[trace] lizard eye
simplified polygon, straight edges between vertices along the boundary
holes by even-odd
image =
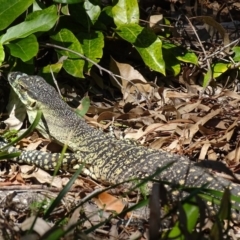
[[[36,102],[32,102],[30,106],[33,108],[36,106]]]
[[[26,87],[20,84],[19,83],[19,87],[22,91],[26,91],[28,89]]]

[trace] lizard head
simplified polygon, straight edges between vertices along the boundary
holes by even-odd
[[[8,80],[11,86],[18,96],[21,102],[25,105],[30,123],[34,121],[37,114],[38,110],[42,111],[43,116],[36,128],[41,134],[47,138],[55,137],[57,139],[61,139],[61,136],[57,136],[61,133],[62,126],[64,126],[65,118],[61,118],[64,114],[68,115],[69,110],[68,106],[60,97],[56,90],[50,85],[40,76],[31,76],[24,73],[18,72],[11,72],[8,76]],[[59,124],[59,129],[56,125],[57,121]]]
[[[14,91],[15,91],[19,98],[21,100],[28,110],[38,109],[39,107],[41,110],[42,106],[49,107],[51,107],[52,102],[50,101],[53,99],[57,99],[60,97],[59,96],[54,88],[45,81],[42,77],[38,76],[30,76],[24,73],[18,72],[11,72],[8,76],[8,80]]]

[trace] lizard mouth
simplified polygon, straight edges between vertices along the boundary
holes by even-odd
[[[23,76],[29,76],[27,74],[19,72],[12,72],[8,74],[8,80],[11,85],[16,85],[13,83],[16,83],[19,78]]]

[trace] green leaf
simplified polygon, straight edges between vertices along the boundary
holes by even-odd
[[[50,64],[44,67],[43,66],[42,72],[43,74],[47,74],[52,72],[55,73],[59,73],[59,72],[61,69],[63,65],[63,64],[62,62],[58,62],[54,64]]]
[[[204,77],[203,82],[203,86],[204,88],[208,86],[212,79],[212,75],[211,77],[212,73],[212,70],[208,71],[210,70],[208,70]]]
[[[224,220],[228,219],[229,221],[231,218],[231,200],[230,202],[231,193],[229,189],[230,188],[226,188],[223,194],[223,196],[221,200],[220,208],[218,212],[216,220],[213,225],[210,232],[210,238],[214,240],[221,239],[222,232],[224,228]]]
[[[28,36],[36,32],[44,32],[50,30],[55,24],[58,19],[57,10],[56,6],[52,6],[48,8],[43,10],[37,11],[31,14],[28,18],[29,20],[23,22],[8,29],[1,39],[1,43],[5,43],[19,38],[23,38]]]
[[[66,4],[74,4],[84,2],[84,0],[54,0],[54,2]]]
[[[208,85],[211,80],[212,80],[211,75],[212,73],[213,77],[213,78],[217,78],[218,77],[228,70],[228,69],[230,65],[229,63],[224,63],[218,62],[220,63],[213,64],[210,70],[208,70],[204,77],[203,82],[203,87],[209,86]]]
[[[199,209],[197,205],[196,204],[195,206],[196,202],[194,198],[193,203],[184,203],[181,210],[180,216],[185,213],[186,218],[183,220],[186,220],[185,227],[188,232],[191,233],[196,225],[197,221],[199,217]],[[175,225],[169,233],[168,235],[168,239],[177,239],[175,240],[185,239],[185,234],[182,232],[180,227],[179,226],[179,225],[184,223],[182,222],[181,219],[175,223]]]
[[[38,45],[37,38],[33,34],[23,39],[20,39],[16,40],[6,46],[10,49],[11,55],[19,58],[24,62],[25,62],[36,56],[36,55],[38,51]]]
[[[116,25],[117,26],[119,27],[124,24],[138,24],[139,20],[139,14],[138,1],[136,0],[130,0],[132,1],[126,0],[118,0],[117,4],[114,5],[112,9],[113,18]]]
[[[66,6],[62,6],[61,9],[61,13],[67,16],[71,14],[69,14],[69,9],[68,5],[64,5]]]
[[[71,75],[76,77],[83,78],[83,69],[85,62],[84,60],[83,60],[77,55],[73,53],[66,50],[61,50],[57,49],[56,51],[62,56],[66,56],[69,58],[63,61],[63,68]],[[67,29],[62,29],[55,35],[50,37],[53,41],[53,43],[59,46],[70,49],[77,52],[78,53],[83,54],[83,51],[80,43],[73,33]]]
[[[83,54],[83,52],[82,47],[80,43],[73,33],[70,30],[66,29],[61,29],[56,35],[52,35],[51,38],[53,43],[59,46],[61,46],[67,49],[70,49],[79,53]],[[60,55],[65,56],[72,59],[79,59],[79,56],[73,53],[68,51],[69,50],[64,50],[56,49],[56,50]]]
[[[82,26],[83,26],[88,32],[91,27],[92,26],[91,21],[85,9],[83,4],[77,4],[75,5],[69,5],[69,12],[71,16],[72,17]]]
[[[171,72],[172,72],[174,76],[178,75],[180,73],[181,69],[180,62],[174,55],[171,50],[163,48],[162,50],[163,52],[163,58],[165,62],[166,66],[166,69]]]
[[[8,153],[7,151],[2,151],[4,152],[0,152],[0,160],[7,159],[9,159],[17,157],[21,155],[21,152]]]
[[[163,24],[167,26],[163,28],[164,30],[165,31],[161,32],[161,36],[165,37],[166,38],[170,38],[168,37],[172,36],[172,31],[170,25],[171,27],[171,21],[166,18],[163,18]],[[170,27],[167,27],[168,26]]]
[[[194,54],[196,53],[188,52],[187,50],[183,50],[185,51],[182,51],[180,55],[176,56],[177,59],[183,62],[190,63],[197,65],[198,63],[198,57]]]
[[[37,10],[42,10],[44,8],[42,4],[40,2],[39,4],[35,1],[34,0],[32,7],[32,12],[39,11]]]
[[[84,65],[84,61],[80,59],[65,59],[63,63],[63,67],[67,73],[68,72],[71,75],[78,78],[84,78],[83,71]]]
[[[122,25],[116,29],[117,34],[124,39],[129,42],[133,44],[141,56],[146,65],[150,67],[152,69],[165,75],[165,63],[163,59],[162,52],[162,43],[161,41],[150,29],[144,28],[136,24],[124,24],[126,25]]]
[[[90,0],[86,0],[83,4],[69,5],[69,12],[72,17],[79,23],[88,31],[90,31],[91,27],[96,23],[101,12],[100,6],[96,3],[98,3],[98,1]]]
[[[101,12],[100,6],[96,4],[93,4],[93,1],[86,0],[83,5],[86,12],[89,17],[89,18],[91,22],[93,26],[97,20]]]
[[[0,30],[2,30],[9,26],[12,22],[26,10],[34,1],[32,0],[0,0],[0,20],[1,18],[0,25]]]
[[[240,60],[240,47],[238,46],[236,46],[231,49],[233,50],[235,54],[233,58],[234,61],[239,62]]]
[[[183,62],[191,63],[197,65],[198,63],[198,59],[195,53],[190,52],[187,50],[183,48],[170,43],[168,43],[164,42],[162,47],[166,50],[168,50],[167,53],[172,55],[179,60]]]
[[[0,44],[0,65],[1,67],[3,60],[4,62],[5,56],[5,52],[2,44]]]
[[[216,78],[223,74],[223,73],[227,71],[230,65],[229,63],[220,63],[222,62],[214,64],[212,69],[213,73],[213,77]]]
[[[88,33],[84,33],[82,32],[78,35],[77,36],[79,40],[82,45],[83,51],[85,56],[90,59],[94,61],[95,63],[99,62],[102,57],[103,53],[104,41],[104,37],[102,32],[96,31],[92,31]],[[85,67],[85,71],[88,72],[92,66],[93,64],[87,61],[86,60]]]
[[[54,64],[50,64],[42,68],[40,76],[41,75],[49,84],[54,85],[53,80],[53,78],[52,73],[56,73],[57,74],[61,70],[63,66],[63,62],[62,61],[60,63],[60,61]]]
[[[231,193],[229,188],[226,188],[224,191],[223,196],[221,200],[220,208],[218,213],[218,217],[222,220],[227,219],[231,216]]]
[[[82,106],[81,110],[77,109],[74,111],[81,117],[83,117],[87,112],[90,106],[90,100],[88,96],[87,96],[83,98],[81,102],[81,106]]]
[[[213,64],[210,70],[208,70],[204,77],[203,83],[203,87],[209,86],[208,85],[211,80],[212,80],[211,75],[212,73],[213,77],[213,78],[217,78],[218,77],[228,70],[228,68],[230,64],[226,63],[215,63],[217,64]]]

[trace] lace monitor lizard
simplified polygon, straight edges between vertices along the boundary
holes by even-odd
[[[37,128],[43,136],[53,139],[62,144],[66,143],[73,152],[72,154],[65,154],[62,165],[63,168],[72,168],[78,163],[85,163],[85,172],[95,179],[113,184],[121,182],[131,178],[144,178],[154,173],[157,168],[165,166],[172,162],[174,163],[162,172],[159,177],[160,179],[190,187],[199,187],[207,183],[207,188],[223,191],[225,187],[229,187],[233,195],[240,196],[240,186],[222,178],[217,179],[207,170],[197,166],[186,157],[158,150],[149,149],[145,147],[127,143],[107,135],[102,132],[91,127],[72,110],[60,97],[54,88],[50,85],[40,76],[32,76],[19,72],[13,72],[8,75],[9,83],[17,94],[20,99],[26,107],[30,123],[34,120],[39,108],[42,112],[42,117]],[[35,165],[46,170],[54,169],[60,156],[60,153],[49,154],[35,150],[36,151],[23,151],[16,161]],[[232,214],[234,218],[240,219],[238,210],[234,210]],[[240,205],[234,202],[236,209]]]

